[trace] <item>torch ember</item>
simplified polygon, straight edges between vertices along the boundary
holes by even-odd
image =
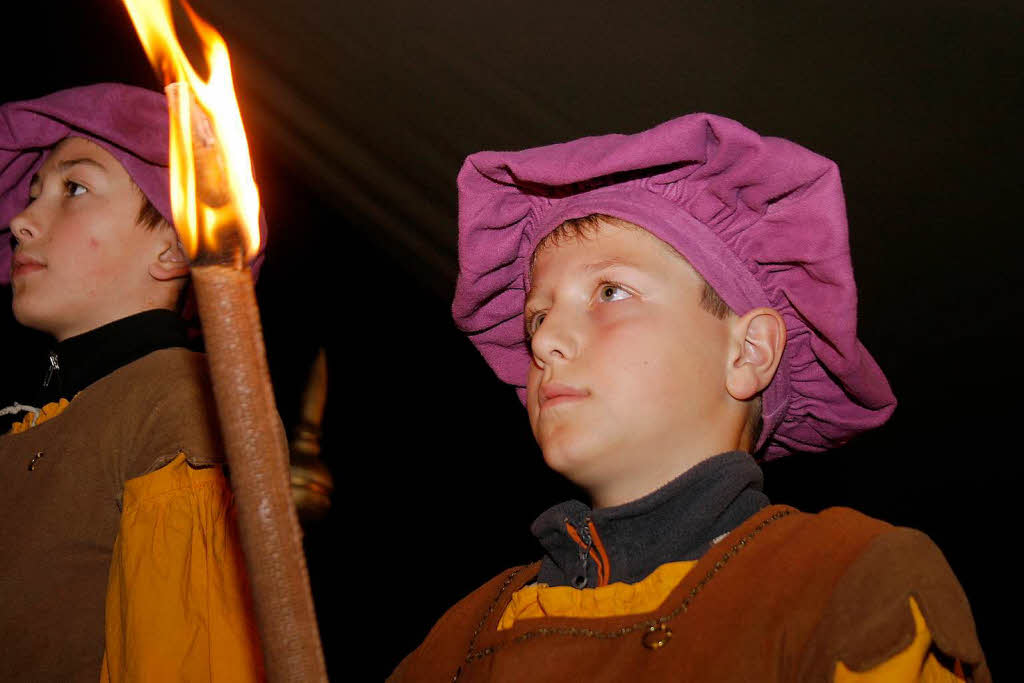
[[[171,194],[175,225],[190,256],[200,262],[232,247],[219,242],[225,235],[234,234],[240,239],[244,257],[251,260],[259,250],[259,199],[251,168],[246,137],[232,82],[228,49],[220,35],[185,3],[181,3],[200,41],[210,72],[206,81],[198,75],[180,45],[174,25],[170,0],[123,0],[149,59],[166,85],[175,84],[168,92],[170,119],[170,160]]]
[[[240,227],[235,217],[231,216],[233,199],[228,180],[228,165],[207,113],[196,100],[190,88],[181,81],[166,85],[165,91],[167,95],[171,120],[184,131],[178,140],[191,142],[188,148],[172,156],[172,160],[180,156],[191,160],[190,168],[194,172],[189,176],[184,168],[178,174],[192,190],[194,199],[184,197],[185,208],[180,212],[196,222],[198,229],[188,232],[206,237],[189,250],[193,265],[230,264],[240,267],[243,251]],[[175,209],[175,219],[177,224],[179,211]],[[189,122],[187,128],[182,124],[182,120]]]
[[[240,535],[249,575],[267,677],[271,681],[327,681],[290,484],[287,443],[273,397],[251,274],[243,265],[259,251],[259,200],[252,174],[246,140],[233,88],[226,45],[215,31],[182,2],[202,44],[211,73],[207,81],[200,79],[182,51],[173,26],[170,0],[124,0],[150,61],[164,79],[170,112],[170,170],[172,207],[175,226],[192,259],[192,275],[237,509]]]

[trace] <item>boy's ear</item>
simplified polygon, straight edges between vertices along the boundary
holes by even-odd
[[[189,262],[182,244],[171,229],[172,234],[160,242],[161,249],[156,260],[151,262],[149,266],[149,274],[156,280],[164,281],[187,277],[190,270]]]
[[[776,372],[786,345],[787,333],[783,318],[776,310],[769,308],[756,308],[733,320],[731,330],[729,363],[727,368],[726,389],[734,399],[744,401],[752,398],[768,386]]]

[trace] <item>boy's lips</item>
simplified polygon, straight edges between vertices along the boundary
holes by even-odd
[[[45,269],[46,265],[38,259],[34,257],[22,254],[19,254],[14,257],[11,267],[11,278],[16,277],[40,270]]]
[[[563,403],[567,403],[585,398],[590,395],[590,391],[561,383],[551,382],[541,385],[539,393],[539,404],[542,409]]]

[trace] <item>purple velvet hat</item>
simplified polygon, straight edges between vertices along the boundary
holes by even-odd
[[[516,152],[480,152],[467,158],[458,176],[460,270],[452,309],[455,320],[502,380],[516,386],[523,402],[530,358],[522,319],[531,256],[538,242],[565,220],[600,212],[640,225],[682,254],[738,315],[761,306],[775,308],[785,319],[789,339],[775,379],[763,393],[763,431],[757,448],[766,460],[798,451],[820,451],[842,444],[854,435],[885,423],[897,403],[884,374],[856,336],[856,291],[849,250],[845,206],[838,168],[833,162],[787,140],[760,136],[735,121],[709,114],[691,114],[634,135],[606,135]]]
[[[122,164],[135,183],[165,219],[172,224],[168,162],[168,114],[166,98],[160,93],[128,85],[108,83],[72,88],[33,100],[0,104],[0,232],[8,229],[11,219],[28,206],[30,178],[43,163],[50,149],[66,137],[73,136],[91,140],[105,149]],[[11,254],[9,240],[3,237],[0,241],[0,284],[9,282]],[[265,220],[260,212],[261,249],[251,266],[255,278],[263,261],[267,234]]]

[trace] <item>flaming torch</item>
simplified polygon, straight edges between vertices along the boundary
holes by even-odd
[[[182,2],[205,54],[210,76],[204,80],[197,75],[178,41],[169,0],[124,0],[146,53],[165,84],[170,114],[170,158],[171,196],[175,225],[192,261],[192,275],[239,516],[239,530],[249,575],[267,677],[271,681],[327,681],[326,673],[290,485],[287,442],[275,408],[251,275],[245,265],[259,250],[259,200],[251,169],[247,144],[233,88],[227,47],[217,32]]]

